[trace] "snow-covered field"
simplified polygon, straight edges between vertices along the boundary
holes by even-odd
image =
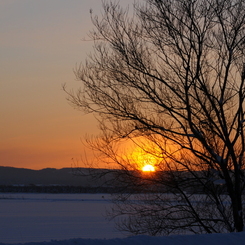
[[[129,244],[156,245],[160,244],[169,245],[191,245],[195,244],[202,245],[213,245],[220,244],[224,245],[228,244],[245,245],[245,233],[222,234],[202,235],[194,235],[160,237],[138,236],[127,237],[127,234],[123,234],[115,230],[113,222],[109,222],[105,217],[105,211],[111,207],[108,194],[25,194],[21,193],[13,194],[0,193],[0,245],[5,244],[9,244],[26,243],[38,245],[85,245],[94,245],[100,244],[104,245],[121,244]]]
[[[23,194],[25,193],[10,194],[2,193],[0,196],[0,242],[7,243],[17,243],[49,241],[53,239],[88,238],[108,238],[123,237],[122,234],[114,229],[114,223],[105,219],[105,212],[111,205],[108,194]]]

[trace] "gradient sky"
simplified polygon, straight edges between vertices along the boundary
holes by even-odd
[[[93,28],[90,19],[89,11],[92,7],[94,13],[100,14],[101,6],[101,0],[0,0],[0,6],[0,114],[0,166],[8,166],[38,169],[49,167],[60,168],[72,166],[72,159],[78,160],[84,157],[84,152],[88,152],[81,142],[87,134],[96,133],[98,129],[93,116],[84,114],[73,109],[66,101],[66,95],[62,90],[62,84],[66,83],[68,88],[76,88],[79,84],[72,72],[78,62],[84,61],[86,56],[92,48],[92,43],[81,40],[87,37],[88,32]],[[133,2],[133,0],[122,0],[123,4]]]

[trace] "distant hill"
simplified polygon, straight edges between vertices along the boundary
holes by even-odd
[[[90,169],[84,168],[75,169],[71,168],[64,168],[60,169],[48,168],[40,170],[34,170],[21,168],[7,167],[0,167],[0,185],[56,185],[75,186],[92,187],[99,186],[103,184],[103,180],[94,180],[90,175]],[[98,169],[95,171],[104,171]]]

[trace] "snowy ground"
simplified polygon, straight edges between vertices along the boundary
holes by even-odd
[[[224,245],[228,244],[245,245],[245,233],[222,234],[202,235],[194,235],[160,237],[138,236],[130,237],[115,230],[113,222],[108,222],[105,218],[105,210],[110,208],[109,195],[105,194],[37,194],[12,194],[0,193],[0,245],[7,244],[28,243],[28,245],[95,245],[99,244],[104,245],[124,244],[161,245],[159,244],[170,245],[192,245],[196,244],[201,245],[215,245],[220,244]]]
[[[53,239],[64,240],[62,239],[79,238],[109,238],[122,237],[124,235],[114,229],[114,223],[105,219],[105,212],[111,205],[108,194],[25,194],[21,193],[11,194],[0,193],[0,242],[7,243],[17,243],[49,241]]]

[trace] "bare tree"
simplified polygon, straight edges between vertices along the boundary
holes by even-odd
[[[119,224],[120,228],[136,233],[165,234],[187,231],[201,233],[242,231],[244,226],[243,202],[244,182],[244,163],[245,141],[244,135],[245,57],[245,0],[148,0],[143,3],[134,4],[134,13],[120,7],[117,3],[103,3],[104,13],[101,18],[91,15],[95,29],[89,35],[94,41],[94,53],[88,58],[87,62],[76,70],[76,75],[83,83],[81,89],[74,93],[67,91],[70,101],[76,107],[97,115],[103,133],[96,142],[90,142],[93,148],[103,153],[115,163],[120,170],[116,178],[117,182],[134,188],[124,188],[125,191],[116,197],[113,215],[126,215]],[[157,171],[144,176],[130,157],[124,158],[116,146],[122,141],[130,140],[158,159],[155,165]],[[140,193],[140,195],[129,195],[129,193]]]

